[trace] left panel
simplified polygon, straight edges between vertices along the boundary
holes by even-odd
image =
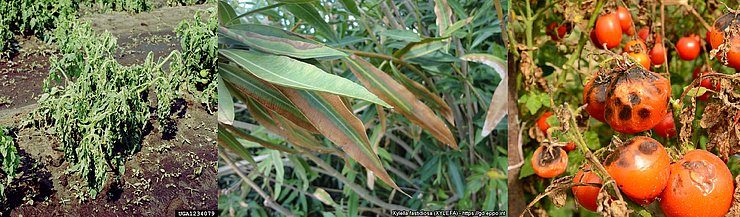
[[[213,210],[217,209],[216,176],[216,79],[216,4],[203,1],[188,1],[134,0],[130,1],[11,0],[0,2],[0,149],[0,212],[4,216],[174,216],[180,210]]]

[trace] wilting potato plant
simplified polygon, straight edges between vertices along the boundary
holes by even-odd
[[[189,91],[194,95],[214,97],[194,88],[186,88],[204,83],[192,84],[188,83],[202,78],[200,71],[215,72],[214,65],[192,66],[192,58],[213,56],[215,33],[204,27],[208,21],[199,15],[194,20],[181,22],[178,32],[183,39],[183,53],[175,50],[165,58],[156,61],[150,52],[142,65],[123,66],[113,58],[117,47],[116,39],[109,32],[99,33],[93,31],[90,24],[72,18],[59,22],[52,36],[60,55],[50,57],[50,67],[49,78],[44,81],[44,94],[40,97],[38,108],[30,115],[29,124],[49,131],[59,139],[65,158],[70,164],[69,173],[77,176],[81,183],[72,186],[78,190],[77,198],[82,201],[91,198],[96,198],[112,176],[116,183],[125,171],[124,163],[129,156],[140,149],[144,130],[150,119],[150,94],[156,95],[157,118],[162,131],[166,132],[175,99],[182,98],[183,91]],[[170,65],[168,72],[162,69],[165,63]],[[211,9],[206,15],[212,15],[215,9]],[[185,40],[196,38],[199,40]]]
[[[0,180],[0,201],[5,201],[5,189],[13,180],[15,176],[19,165],[20,157],[15,146],[13,138],[10,134],[11,133],[9,129],[3,126],[0,126],[0,162],[1,164],[0,169],[4,178],[3,180]]]
[[[270,1],[247,5],[226,1],[219,1],[219,52],[218,69],[222,80],[219,84],[219,138],[221,162],[219,184],[223,190],[219,207],[232,216],[264,216],[274,213],[290,216],[356,216],[402,209],[458,209],[501,210],[507,207],[507,188],[503,180],[506,161],[505,140],[505,121],[501,122],[505,112],[505,50],[501,43],[501,18],[507,3],[498,1],[475,1],[439,0],[416,3],[405,1],[360,2],[356,1]]]

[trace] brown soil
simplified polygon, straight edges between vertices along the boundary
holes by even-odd
[[[0,60],[0,125],[12,127],[15,141],[21,155],[20,173],[6,191],[9,200],[0,206],[4,216],[173,216],[176,210],[209,209],[215,210],[217,206],[216,165],[216,118],[188,94],[176,104],[179,111],[174,119],[174,133],[162,133],[154,117],[148,124],[141,150],[128,158],[121,183],[115,183],[112,177],[97,198],[80,203],[73,188],[80,179],[74,175],[65,174],[69,165],[64,159],[57,140],[48,129],[38,129],[34,127],[20,127],[36,106],[36,100],[42,92],[43,80],[48,76],[49,56],[54,55],[46,44],[30,36],[30,38],[19,38],[20,52],[9,60]],[[123,65],[141,64],[151,50],[156,59],[165,56],[180,46],[173,30],[181,20],[192,18],[196,11],[211,7],[201,6],[165,8],[156,9],[152,12],[132,15],[117,12],[85,15],[82,19],[92,21],[95,31],[110,31],[118,40],[118,51],[115,58]],[[2,96],[7,96],[13,102],[2,106]]]

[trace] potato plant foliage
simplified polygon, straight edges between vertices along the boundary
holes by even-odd
[[[9,129],[3,126],[0,126],[0,162],[2,162],[2,167],[0,168],[6,180],[0,180],[0,201],[5,200],[5,186],[10,184],[13,180],[16,174],[16,171],[19,165],[19,161],[20,157],[16,149],[13,138],[8,134],[10,133]]]
[[[69,172],[84,178],[87,182],[79,188],[83,190],[78,195],[79,199],[84,201],[87,197],[95,198],[111,177],[118,178],[124,173],[126,158],[140,149],[144,133],[151,115],[149,108],[154,102],[149,101],[151,93],[156,95],[156,110],[161,130],[166,132],[165,125],[170,118],[174,100],[182,97],[183,86],[194,80],[190,76],[200,76],[199,71],[214,72],[213,68],[193,69],[193,56],[204,56],[207,50],[215,50],[215,45],[209,47],[211,40],[201,40],[190,43],[187,47],[198,47],[192,50],[184,49],[188,56],[175,50],[162,60],[155,60],[151,52],[142,65],[123,66],[115,60],[114,55],[117,48],[116,40],[109,32],[99,33],[93,31],[90,24],[75,20],[66,20],[52,33],[60,55],[50,58],[49,78],[44,81],[44,94],[40,97],[38,109],[30,115],[37,126],[50,128],[50,132],[58,138],[64,153],[65,158],[70,164]],[[198,24],[183,25],[177,29],[187,34],[197,31],[189,28],[199,28]],[[170,63],[168,72],[161,69],[165,63]],[[199,32],[204,35],[216,35],[212,32]]]
[[[184,70],[190,92],[195,93],[197,89],[201,93],[196,95],[202,103],[207,104],[209,108],[216,103],[217,96],[216,89],[217,84],[216,80],[217,74],[216,70],[218,47],[218,38],[216,34],[216,30],[218,26],[218,21],[214,10],[207,12],[211,15],[205,22],[201,12],[196,13],[192,20],[185,20],[180,23],[175,30],[178,36],[181,40],[182,58],[179,58],[180,62],[181,70]]]

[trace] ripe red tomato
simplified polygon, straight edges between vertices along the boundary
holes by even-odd
[[[594,46],[599,49],[604,49],[596,36],[596,31],[595,29],[590,32],[590,39]]]
[[[596,29],[596,37],[601,44],[606,43],[606,48],[610,49],[618,46],[621,41],[622,37],[622,31],[618,17],[615,13],[611,13],[604,15],[600,16],[596,22],[595,31]]]
[[[704,88],[715,91],[719,91],[721,87],[719,82],[715,80],[713,86],[713,80],[708,78],[705,78],[700,81],[700,87],[704,87]],[[695,69],[692,75],[695,80],[703,75],[711,73],[702,67],[704,66],[700,66]],[[702,95],[697,97],[697,100],[704,101],[708,100],[711,95],[714,93],[711,92],[706,92]]]
[[[646,69],[651,69],[649,68],[651,64],[649,56],[645,53],[644,52],[641,52],[637,53],[629,53],[627,54]]]
[[[624,48],[624,52],[629,52],[627,53],[636,52],[647,52],[647,47],[643,41],[637,40],[633,40],[628,42],[627,42]]]
[[[631,134],[645,131],[651,129],[661,121],[665,115],[667,111],[671,88],[667,79],[660,75],[646,70],[641,67],[633,67],[623,72],[617,77],[608,85],[604,114],[606,122],[616,131],[627,134]]]
[[[654,129],[656,134],[662,137],[666,138],[670,138],[675,137],[677,133],[672,112],[668,112],[661,122],[656,125],[653,129]]]
[[[558,147],[551,149],[551,154],[547,150],[547,146],[541,146],[536,149],[531,160],[531,163],[535,173],[539,176],[543,178],[551,178],[557,176],[561,174],[565,171],[568,161],[568,157],[566,152],[562,149]]]
[[[727,53],[727,66],[736,69],[740,70],[740,37],[736,36],[730,40],[731,44]]]
[[[664,63],[665,61],[665,50],[662,44],[659,37],[656,36],[656,42],[654,46],[650,51],[649,53],[650,59],[653,65],[660,65]]]
[[[726,215],[731,205],[733,197],[734,186],[731,172],[723,161],[713,154],[704,150],[698,149],[688,151],[681,160],[671,165],[669,180],[665,189],[661,194],[660,206],[663,212],[667,216],[701,216],[718,217]]]
[[[643,41],[647,41],[647,39],[650,33],[650,31],[648,27],[642,27],[638,32],[638,37]]]
[[[551,127],[550,126],[547,122],[547,118],[553,115],[553,112],[547,111],[549,112],[545,112],[537,121],[536,124],[539,129],[544,133],[547,134],[547,130]]]
[[[629,139],[622,144],[617,150],[608,156],[605,162],[606,170],[619,186],[620,190],[632,200],[641,204],[650,204],[663,190],[667,184],[670,173],[670,160],[668,154],[663,146],[655,140],[649,137],[642,136],[638,136]]]
[[[567,29],[566,25],[561,25],[559,26],[556,22],[552,22],[551,24],[547,26],[546,30],[548,35],[550,36],[552,40],[557,41],[559,41],[564,38],[565,34],[567,33]]]
[[[584,88],[583,95],[583,103],[587,104],[586,109],[589,115],[602,122],[605,122],[604,115],[605,106],[607,94],[608,83],[605,79],[599,78],[599,72],[593,74],[593,78],[588,82]]]
[[[573,194],[580,205],[587,209],[595,212],[598,207],[597,199],[600,189],[599,187],[589,186],[573,186],[572,189]],[[573,183],[587,183],[602,184],[602,181],[597,175],[590,171],[591,166],[587,164],[583,170],[579,170],[576,174],[574,178]],[[586,170],[586,172],[583,171]]]
[[[576,148],[576,144],[573,142],[568,142],[566,146],[562,148],[566,151],[567,152],[577,149]]]
[[[725,31],[729,30],[731,26],[735,26],[740,25],[740,19],[734,13],[729,13],[722,16],[715,21],[709,33],[708,34],[709,42],[713,49],[717,49],[720,45],[724,43],[725,37]],[[736,36],[728,40],[729,45],[726,45],[727,52],[725,57],[728,62],[721,61],[721,63],[733,68],[740,70],[740,37]],[[718,52],[716,56],[721,60],[725,52]]]
[[[700,47],[700,42],[693,36],[686,36],[688,37],[683,37],[677,42],[676,47],[678,53],[681,59],[686,60],[692,60],[696,58],[699,54],[701,48]]]
[[[632,34],[629,34],[629,30],[632,28],[633,24],[632,16],[631,14],[626,8],[619,6],[616,11],[617,17],[622,31],[626,33],[631,36],[633,33],[634,35],[634,29],[632,29]]]

